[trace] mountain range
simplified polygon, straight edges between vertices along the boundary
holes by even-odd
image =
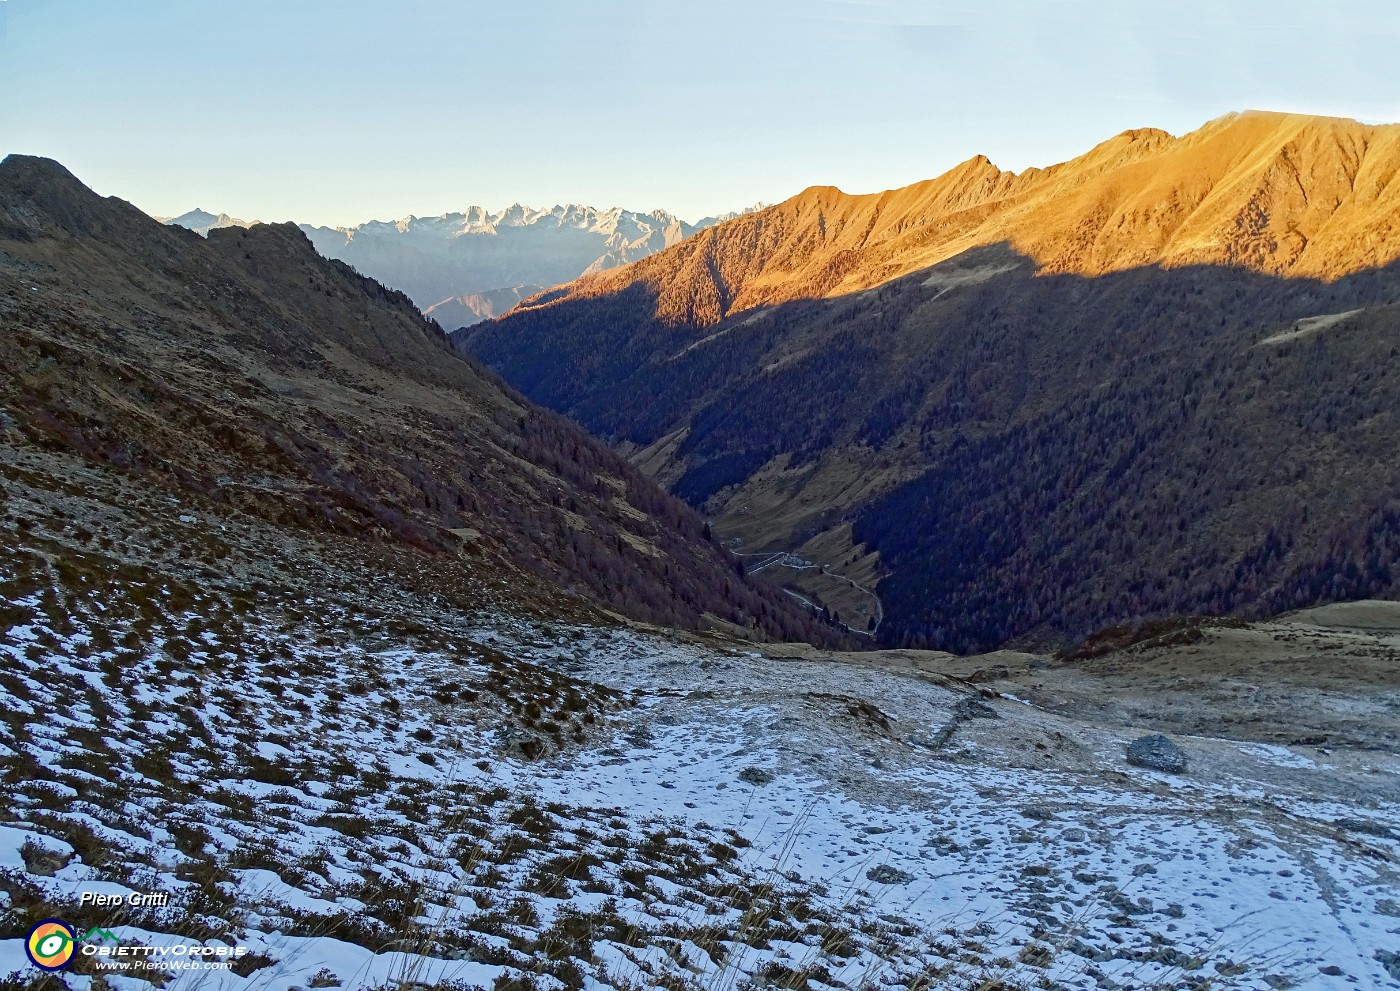
[[[424,315],[436,321],[441,327],[460,328],[504,314],[524,300],[543,291],[543,287],[531,285],[523,285],[506,288],[451,297],[424,309]]]
[[[1368,555],[1311,538],[1309,521],[1349,522],[1367,493],[1394,493],[1391,270],[1298,280],[1222,266],[1047,275],[1011,246],[989,245],[853,296],[795,300],[702,325],[660,323],[643,289],[570,300],[568,287],[545,292],[488,331],[570,314],[588,415],[630,420],[635,437],[678,414],[682,433],[647,448],[619,434],[615,450],[527,399],[449,341],[404,295],[319,254],[295,225],[208,226],[205,238],[94,194],[53,161],[10,156],[0,168],[0,988],[198,987],[183,964],[228,964],[219,987],[526,991],[1229,988],[1233,991],[1390,987],[1400,976],[1393,929],[1400,878],[1400,602],[1346,602],[1259,624],[1197,618],[1110,628],[1061,654],[874,651],[797,601],[879,583],[889,612],[866,633],[890,639],[999,635],[987,600],[945,592],[980,567],[1015,623],[1059,580],[1026,564],[1060,560],[1098,583],[1054,604],[1066,627],[1122,606],[1111,560],[1150,582],[1158,523],[1200,552],[1182,517],[1207,505],[1205,549],[1247,583],[1305,544],[1348,555],[1325,579],[1376,581],[1394,556],[1381,527]],[[33,934],[46,924],[127,944],[35,980]],[[794,554],[730,555],[715,530],[757,546],[783,496],[793,522],[812,512],[821,536]],[[845,523],[817,502],[844,457],[871,494]],[[1266,554],[1236,563],[1231,543],[1273,500],[1277,524]],[[713,526],[646,477],[642,467],[723,513]],[[598,383],[649,346],[656,360],[606,388]],[[751,480],[742,458],[780,448]],[[798,587],[789,594],[753,577],[781,572]]]
[[[526,287],[555,285],[583,274],[624,265],[676,244],[697,231],[734,216],[707,217],[692,226],[664,210],[642,213],[616,208],[604,210],[573,204],[538,210],[518,203],[496,213],[477,206],[435,217],[409,217],[396,222],[369,222],[351,228],[301,227],[319,251],[406,293],[424,311],[435,308],[447,327],[464,326],[499,312],[492,304],[475,310],[471,304],[460,305],[462,297],[509,293],[524,297]]]
[[[1113,623],[1189,612],[1261,614],[1332,599],[1395,593],[1400,575],[1400,461],[1394,453],[1400,386],[1395,359],[1400,340],[1400,128],[1305,115],[1235,113],[1179,138],[1154,129],[1126,131],[1065,164],[1011,174],[978,156],[935,179],[879,194],[850,195],[826,186],[717,226],[625,268],[587,274],[453,338],[531,398],[573,417],[711,517],[718,532],[747,551],[790,550],[879,592],[883,642],[970,651],[1006,644],[1059,645]]]
[[[551,613],[605,609],[640,620],[695,629],[713,627],[783,639],[835,636],[775,588],[749,582],[692,511],[565,419],[532,405],[475,362],[452,351],[440,331],[403,295],[320,255],[293,224],[213,227],[202,237],[176,226],[161,225],[120,199],[98,197],[53,161],[15,155],[0,163],[0,346],[7,374],[0,390],[5,444],[65,458],[65,479],[101,473],[198,501],[221,519],[260,522],[276,544],[297,537],[374,556],[386,582],[420,583],[432,573],[458,590],[488,588]]]
[[[299,226],[323,256],[347,262],[358,271],[407,294],[420,309],[447,328],[466,326],[497,315],[544,287],[627,264],[675,244],[698,231],[763,207],[707,217],[692,225],[663,210],[642,213],[616,208],[604,210],[573,204],[538,210],[518,203],[496,213],[479,206],[434,217],[408,217],[395,222],[373,221],[351,227]],[[205,236],[212,229],[252,226],[250,222],[197,209],[177,217],[156,217],[163,223],[183,226]]]

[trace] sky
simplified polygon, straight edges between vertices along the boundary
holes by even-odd
[[[1013,171],[1064,160],[1129,127],[1155,126],[1179,135],[1234,109],[1284,110],[1389,122],[1400,118],[1400,9],[1383,0],[614,0],[0,0],[0,150],[55,157],[91,187],[163,216],[199,207],[248,219],[340,225],[519,203],[666,208],[686,219],[786,198],[813,184],[866,193],[933,177],[978,153]]]

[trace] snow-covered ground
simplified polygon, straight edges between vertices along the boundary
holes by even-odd
[[[1108,731],[1059,719],[1009,699],[991,703],[999,718],[966,720],[937,754],[926,748],[967,690],[848,665],[715,656],[637,641],[629,650],[573,667],[576,676],[644,687],[648,703],[622,718],[651,732],[649,748],[574,754],[567,763],[525,766],[521,780],[583,802],[602,800],[741,829],[755,844],[751,860],[825,885],[867,917],[894,912],[926,933],[979,925],[990,954],[1026,957],[1024,946],[1048,947],[1045,977],[1068,986],[1152,986],[1209,976],[1230,987],[1396,986],[1377,956],[1400,948],[1397,762],[1372,754],[1353,770],[1325,764],[1290,748],[1209,740],[1183,741],[1194,759],[1186,775],[1159,774],[1126,765],[1123,750],[1142,729]],[[740,778],[747,766],[773,774],[769,783],[751,787]]]
[[[1200,739],[1179,740],[1192,760],[1185,775],[1164,775],[1127,765],[1123,747],[1146,728],[1083,724],[946,678],[851,663],[791,660],[622,629],[552,625],[492,612],[415,622],[334,601],[243,598],[154,575],[37,562],[4,578],[8,626],[0,641],[5,810],[0,832],[1,979],[34,980],[19,937],[41,917],[110,929],[123,944],[246,947],[234,969],[179,972],[167,987],[245,988],[431,986],[500,988],[977,987],[1385,988],[1400,985],[1386,967],[1400,947],[1400,792],[1393,758]],[[78,904],[82,893],[171,892],[166,909],[96,909]],[[82,963],[61,975],[70,988],[96,988],[92,967]],[[109,987],[145,988],[146,980],[107,974]]]

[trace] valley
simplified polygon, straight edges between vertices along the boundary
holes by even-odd
[[[524,401],[477,364],[453,353],[436,325],[425,320],[406,297],[319,255],[291,224],[215,229],[206,237],[157,223],[118,199],[98,197],[53,161],[12,156],[0,164],[0,315],[8,330],[0,345],[10,377],[0,384],[8,441],[67,452],[270,522],[413,551],[470,574],[495,575],[533,596],[681,627],[728,626],[779,639],[832,637],[777,590],[744,582],[735,560],[705,535],[703,521],[577,427]]]
[[[751,576],[767,572],[770,580],[775,581],[816,611],[831,610],[835,622],[843,624],[856,634],[875,636],[883,616],[883,609],[875,592],[851,578],[789,552],[780,551],[752,553],[735,552],[746,561],[746,572]],[[801,593],[809,593],[813,598],[808,600]]]
[[[816,186],[776,206],[716,227],[624,269],[582,277],[496,320],[460,330],[452,339],[531,398],[572,417],[706,515],[719,535],[752,553],[790,551],[841,573],[853,559],[870,562],[862,582],[882,600],[881,645],[978,652],[1009,645],[1054,650],[1123,620],[1194,614],[1266,615],[1332,600],[1393,595],[1399,549],[1393,460],[1398,236],[1394,225],[1400,130],[1326,118],[1248,112],[1224,117],[1182,137],[1130,130],[1061,165],[1009,174],[978,157],[936,179],[869,196]]]
[[[1400,991],[1400,122],[1400,22],[1381,0],[1318,4],[813,2],[809,3],[0,2],[0,957],[0,991]]]

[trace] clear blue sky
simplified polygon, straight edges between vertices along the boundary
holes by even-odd
[[[120,195],[152,213],[173,214],[198,206],[251,219],[343,224],[514,202],[666,207],[690,219],[828,183],[861,193],[928,178],[979,152],[1012,170],[1063,160],[1130,126],[1158,126],[1179,134],[1234,108],[1279,109],[1390,121],[1400,116],[1400,15],[1393,0],[981,0],[512,0],[0,0],[0,154],[16,151],[55,157],[101,193]]]

